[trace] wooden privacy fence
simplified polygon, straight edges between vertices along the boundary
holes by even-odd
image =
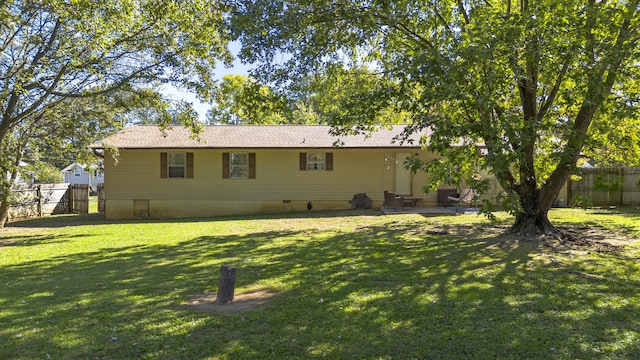
[[[71,184],[69,187],[69,212],[71,213],[88,214],[89,197],[90,188],[88,184]]]
[[[12,220],[58,214],[71,213],[88,213],[89,193],[89,186],[86,184],[72,184],[62,183],[60,184],[37,184],[19,188],[12,190],[12,204],[9,209],[9,219]]]
[[[103,213],[105,212],[105,196],[104,183],[101,183],[97,185],[98,200],[98,212]]]
[[[575,204],[577,200],[586,200],[595,206],[640,206],[640,167],[603,167],[605,168],[584,169],[581,180],[572,182],[571,190],[572,194],[572,202]]]

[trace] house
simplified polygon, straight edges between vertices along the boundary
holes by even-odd
[[[129,127],[93,145],[94,151],[101,153],[104,158],[105,209],[107,219],[132,218],[205,217],[209,216],[306,211],[350,209],[354,195],[364,193],[370,198],[372,207],[380,208],[383,204],[385,190],[409,197],[425,206],[436,206],[438,196],[434,191],[424,196],[422,188],[427,175],[420,172],[413,174],[403,166],[406,158],[416,155],[426,160],[433,158],[433,154],[421,149],[416,135],[412,142],[400,142],[395,139],[403,130],[402,126],[382,129],[369,135],[333,137],[328,126],[312,125],[232,126],[206,126],[199,139],[194,139],[189,130],[178,125],[163,132],[158,127],[141,125]]]
[[[96,191],[97,185],[104,182],[104,175],[97,165],[88,166],[83,164],[79,164],[74,162],[63,169],[61,171],[65,183],[80,184],[88,184],[92,190]]]

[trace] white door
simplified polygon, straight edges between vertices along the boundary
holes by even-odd
[[[409,153],[395,153],[395,193],[398,195],[411,195],[411,171],[405,168],[405,160],[412,155]]]

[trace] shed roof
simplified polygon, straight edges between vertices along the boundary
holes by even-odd
[[[335,147],[348,148],[419,148],[419,135],[415,135],[408,141],[402,142],[396,138],[404,131],[404,126],[394,126],[390,128],[384,128],[366,135],[346,136],[334,136],[330,134],[331,127],[323,125],[247,125],[243,126],[221,125],[205,126],[199,138],[195,138],[189,129],[182,126],[175,126],[163,132],[158,126],[140,125],[129,127],[90,146],[97,149],[108,147],[136,149],[157,148],[163,149],[180,148],[331,148]]]
[[[72,163],[61,170],[61,172],[65,172],[73,170],[76,168],[80,168],[84,170],[86,166],[86,165],[73,162],[74,163]]]
[[[61,170],[59,171],[64,172],[65,172],[73,170],[76,168],[80,168],[84,170],[88,167],[86,166],[88,165],[84,164],[74,162],[72,163]],[[93,169],[94,170],[99,168],[98,165],[94,164],[90,164],[89,169]]]

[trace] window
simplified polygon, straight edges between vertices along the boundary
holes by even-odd
[[[76,177],[80,177],[82,172],[82,169],[80,168],[75,168],[74,171],[74,176]]]
[[[248,178],[248,171],[249,167],[248,160],[248,153],[230,153],[230,178],[243,179]]]
[[[223,153],[223,179],[256,179],[256,153]]]
[[[325,153],[307,153],[307,170],[325,170],[326,165],[325,158]]]
[[[185,178],[186,157],[186,153],[168,153],[168,178]]]
[[[333,171],[333,153],[327,152],[310,152],[308,153],[300,153],[300,170],[327,171]]]
[[[193,178],[193,153],[189,152],[162,152],[161,157],[160,166],[161,178]]]

